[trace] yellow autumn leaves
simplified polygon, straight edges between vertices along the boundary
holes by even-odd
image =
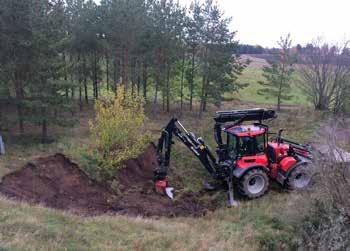
[[[94,121],[90,121],[90,127],[93,143],[93,147],[97,155],[99,166],[100,169],[104,169],[107,173],[111,173],[121,167],[123,162],[128,159],[135,157],[142,152],[149,138],[143,128],[146,118],[144,110],[144,102],[143,98],[135,94],[132,94],[131,91],[125,91],[124,87],[118,87],[116,94],[110,94],[95,103],[96,116]]]

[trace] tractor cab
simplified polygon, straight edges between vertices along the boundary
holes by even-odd
[[[216,141],[218,145],[217,152],[219,157],[219,161],[233,160],[234,161],[247,157],[251,157],[249,159],[245,160],[251,163],[255,161],[252,157],[256,156],[260,157],[266,153],[268,138],[268,126],[262,124],[262,120],[275,119],[277,116],[273,110],[267,110],[257,108],[259,109],[239,110],[217,112],[216,116],[214,119],[216,123],[214,128]],[[244,122],[251,122],[253,121],[256,123],[248,124],[244,124]],[[263,162],[265,163],[265,158]]]
[[[266,148],[267,138],[267,127],[257,124],[252,125],[239,125],[226,128],[224,130],[227,136],[227,150],[231,159],[232,157],[239,158],[245,156],[253,156],[264,153]]]

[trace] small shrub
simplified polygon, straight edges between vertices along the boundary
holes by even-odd
[[[88,150],[88,155],[87,159],[97,164],[93,171],[90,166],[88,172],[98,172],[99,176],[106,178],[111,177],[115,175],[115,171],[123,166],[123,162],[131,158],[137,157],[144,149],[149,137],[144,131],[143,126],[146,119],[144,108],[144,101],[140,96],[134,95],[129,91],[125,91],[123,87],[119,87],[115,95],[108,95],[95,103],[96,116],[94,121],[90,121],[90,128],[92,140],[92,144]]]
[[[316,163],[318,170],[317,180],[309,199],[311,203],[310,211],[307,217],[304,218],[302,226],[302,237],[300,241],[299,250],[349,250],[350,244],[350,199],[349,195],[350,191],[350,177],[349,166],[344,163],[340,163],[339,157],[341,152],[336,153],[339,146],[336,136],[336,125],[334,128],[330,128],[323,136],[328,140],[329,153],[324,156],[320,156]]]
[[[345,212],[331,205],[322,201],[319,201],[312,206],[313,211],[310,215],[305,218],[302,226],[303,232],[301,242],[300,240],[299,250],[347,250],[350,246],[350,226],[349,219]]]

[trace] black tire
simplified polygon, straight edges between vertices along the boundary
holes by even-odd
[[[238,184],[240,194],[251,199],[257,198],[262,196],[267,192],[269,185],[269,179],[267,175],[263,170],[259,169],[255,169],[248,171],[239,181],[239,186]]]
[[[302,190],[308,188],[311,183],[313,172],[311,166],[307,164],[302,165],[298,166],[288,175],[286,182],[286,186],[288,190]]]

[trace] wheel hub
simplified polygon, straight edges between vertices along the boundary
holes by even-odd
[[[255,175],[249,179],[247,188],[250,193],[255,194],[259,193],[263,190],[265,185],[265,181],[264,178],[258,175]]]
[[[294,183],[295,187],[300,189],[306,187],[309,183],[311,179],[310,175],[309,175],[305,173],[298,173],[295,177]]]

